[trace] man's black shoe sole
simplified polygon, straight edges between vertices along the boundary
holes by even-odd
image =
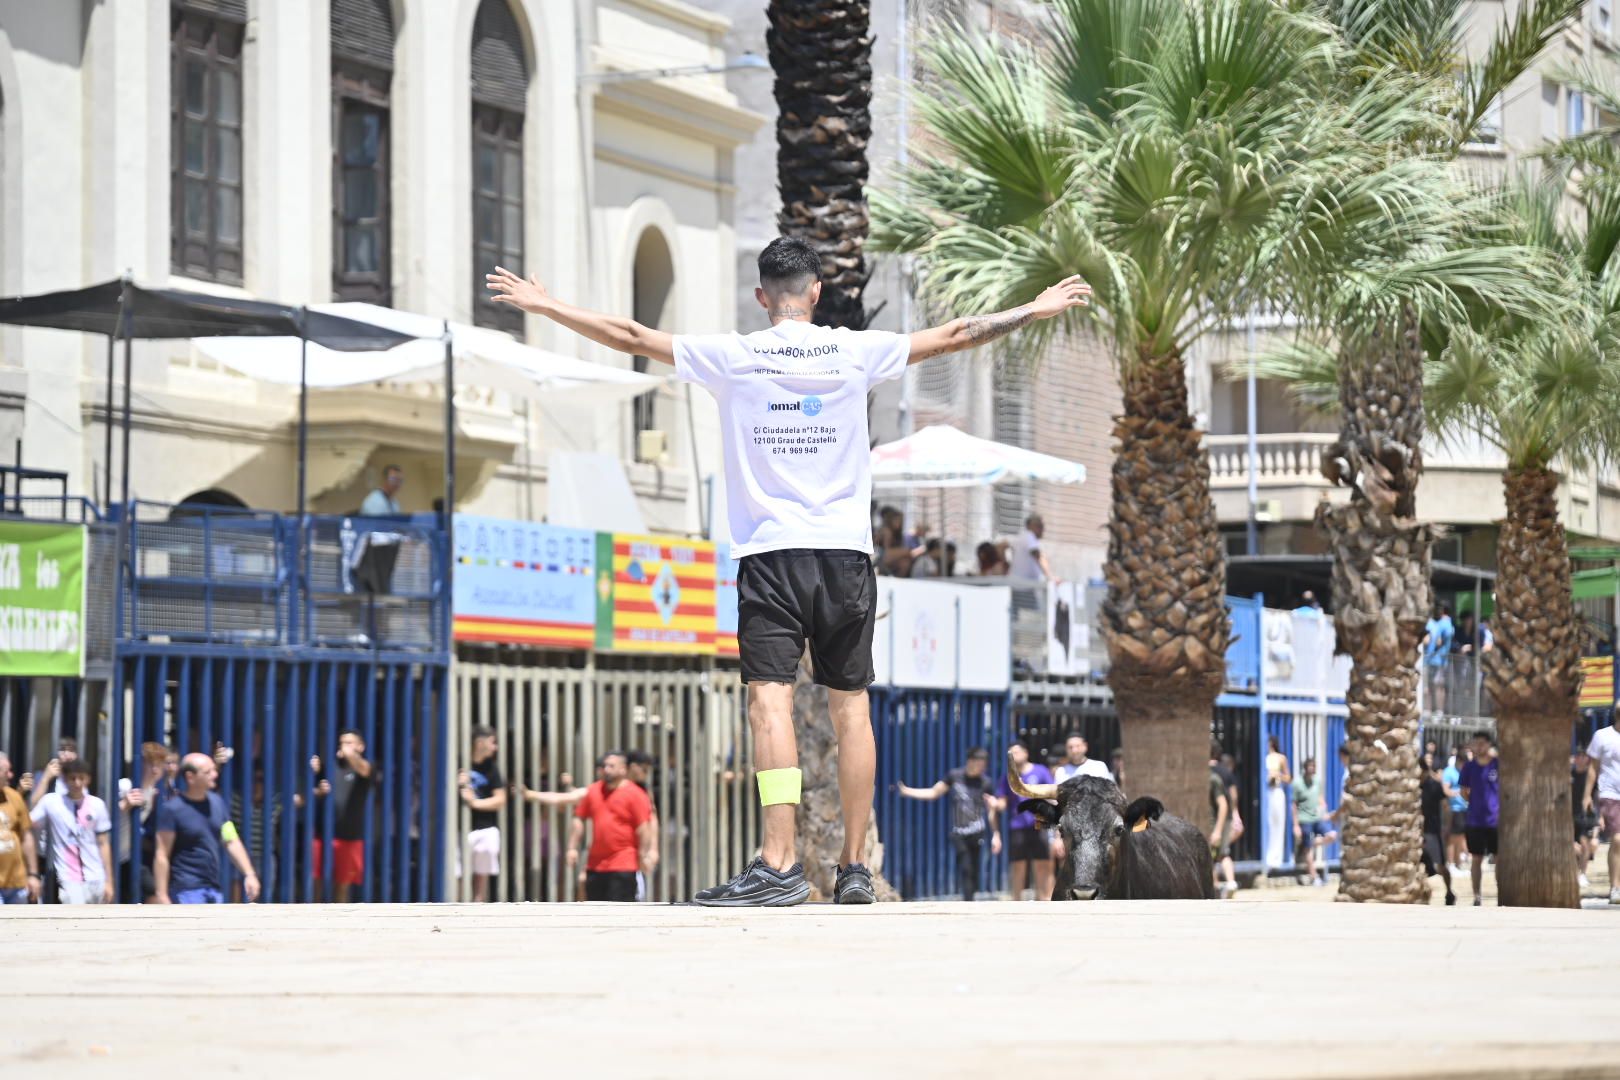
[[[694,898],[694,903],[700,906],[713,907],[757,907],[796,906],[808,899],[810,891],[809,882],[803,881],[791,888],[781,889],[767,895],[756,894],[749,897],[731,897],[715,899]]]
[[[841,905],[869,905],[876,902],[875,892],[870,887],[860,886],[847,889],[841,894],[835,896],[834,903]]]

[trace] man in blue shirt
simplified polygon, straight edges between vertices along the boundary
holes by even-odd
[[[1446,679],[1455,633],[1448,604],[1442,603],[1439,607],[1437,616],[1426,623],[1426,635],[1423,642],[1423,658],[1429,693],[1428,712],[1436,718],[1445,715],[1446,699]]]
[[[249,903],[258,899],[260,883],[221,796],[213,790],[219,773],[213,759],[206,754],[192,753],[181,760],[181,792],[164,800],[157,810],[154,902],[161,904],[223,904],[222,855],[227,853],[243,875],[243,892]]]
[[[1498,759],[1490,734],[1481,730],[1472,737],[1474,758],[1462,768],[1460,778],[1461,795],[1467,800],[1467,845],[1471,858],[1471,880],[1475,907],[1482,904],[1481,886],[1484,858],[1497,855],[1500,796]]]

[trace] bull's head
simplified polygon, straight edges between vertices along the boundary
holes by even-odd
[[[1163,813],[1163,805],[1152,799],[1139,799],[1127,806],[1122,791],[1110,780],[1091,776],[1076,776],[1060,784],[1026,784],[1018,777],[1016,768],[1009,768],[1009,788],[1023,799],[1018,810],[1031,812],[1045,825],[1058,827],[1067,853],[1055,883],[1052,900],[1093,900],[1123,894],[1116,881],[1121,867],[1121,852],[1128,830],[1146,828]]]

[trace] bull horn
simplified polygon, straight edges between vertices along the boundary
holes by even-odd
[[[1011,750],[1008,752],[1008,783],[1011,791],[1022,798],[1029,799],[1043,799],[1054,800],[1058,798],[1057,784],[1042,784],[1028,785],[1023,782],[1011,760]]]

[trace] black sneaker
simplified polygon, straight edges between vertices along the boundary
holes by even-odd
[[[864,865],[858,863],[838,868],[833,901],[837,904],[864,905],[875,903],[875,892],[870,872]]]
[[[1447,892],[1445,896],[1445,906],[1455,906],[1456,902],[1456,895],[1452,892]]]
[[[695,903],[704,906],[794,906],[808,899],[810,888],[801,864],[796,863],[786,871],[777,871],[766,864],[762,859],[756,858],[738,875],[725,884],[698,891],[694,898]]]

